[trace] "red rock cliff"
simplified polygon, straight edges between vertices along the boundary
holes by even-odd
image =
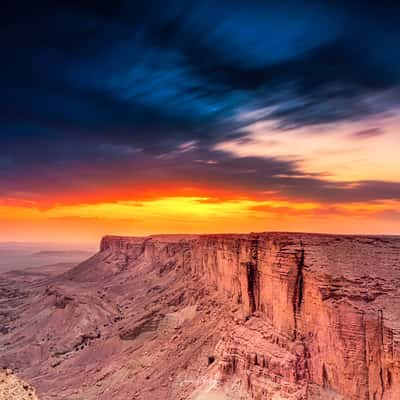
[[[261,233],[245,235],[155,236],[136,238],[107,236],[102,240],[99,253],[79,265],[62,273],[12,273],[0,275],[0,365],[14,369],[22,379],[35,386],[40,399],[67,400],[81,398],[88,400],[211,400],[400,400],[400,238]]]
[[[245,382],[251,398],[272,398],[274,391],[295,398],[331,398],[383,400],[400,399],[400,239],[387,237],[365,237],[270,233],[266,234],[200,236],[196,237],[164,236],[141,239],[106,237],[101,242],[101,251],[144,252],[149,262],[165,264],[171,256],[180,258],[188,279],[201,279],[207,287],[220,293],[225,302],[238,307],[248,323],[239,323],[219,346],[219,375],[225,381],[237,379]]]

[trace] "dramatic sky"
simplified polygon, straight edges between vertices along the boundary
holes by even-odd
[[[273,230],[400,234],[400,3],[396,1],[339,1],[183,0],[109,1],[15,1],[9,6],[3,5],[1,15],[0,122],[0,240],[96,241],[103,234],[141,234],[169,232],[240,232]]]

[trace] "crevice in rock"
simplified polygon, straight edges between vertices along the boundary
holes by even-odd
[[[304,274],[303,274],[305,254],[304,247],[302,242],[300,242],[301,247],[300,251],[300,255],[297,259],[297,273],[295,281],[293,296],[292,302],[293,306],[294,323],[295,337],[297,333],[297,316],[301,309],[302,304],[304,300]]]
[[[363,349],[363,358],[364,364],[367,369],[369,368],[369,362],[368,345],[367,326],[365,312],[363,312],[362,318],[362,322],[363,342],[364,340]],[[370,392],[370,388],[369,375],[367,372],[366,377],[366,385],[368,392]]]
[[[259,281],[258,258],[258,237],[251,241],[250,257],[250,261],[246,263],[247,282],[249,302],[249,306],[251,314],[252,314],[257,310],[259,305],[260,287]]]
[[[383,364],[382,358],[383,356],[383,351],[384,333],[383,329],[384,325],[383,316],[383,311],[379,309],[378,313],[379,317],[379,324],[380,344],[379,354],[380,360],[380,367],[379,376],[381,388],[381,398],[383,399],[385,391],[384,377]]]
[[[237,296],[237,304],[242,304],[242,294],[239,290],[239,292]]]
[[[389,387],[391,387],[392,383],[392,375],[390,370],[387,370],[387,382]]]
[[[325,365],[326,364],[323,364],[322,369],[322,374],[323,386],[324,388],[328,388],[330,387],[329,382],[329,380],[327,372]]]
[[[256,292],[255,294],[257,283],[257,271],[256,267],[253,263],[249,262],[246,266],[247,270],[247,279],[248,289],[249,305],[251,313],[254,313],[256,310]]]
[[[383,373],[383,369],[384,368],[380,367],[379,378],[380,378],[381,390],[381,398],[383,399],[384,394],[385,390],[384,384]]]

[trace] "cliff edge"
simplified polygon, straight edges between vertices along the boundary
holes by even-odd
[[[9,311],[13,309],[17,318],[4,320],[5,332],[0,340],[6,346],[0,352],[0,361],[8,366],[17,367],[28,381],[34,382],[43,398],[123,399],[227,399],[303,399],[394,400],[400,398],[400,238],[377,236],[346,236],[286,233],[255,233],[246,235],[163,235],[138,238],[107,236],[102,239],[98,254],[64,274],[35,282],[29,287],[23,286],[20,279],[14,279],[13,287],[21,292],[18,299],[8,303]],[[64,376],[63,385],[56,380],[60,373]],[[36,327],[27,334],[26,326]],[[23,339],[15,340],[24,331]],[[33,298],[34,304],[26,305]]]

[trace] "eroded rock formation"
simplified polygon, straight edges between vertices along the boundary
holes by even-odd
[[[15,320],[3,318],[0,361],[19,370],[27,380],[35,384],[43,398],[127,399],[252,399],[309,399],[396,400],[400,398],[400,239],[395,237],[366,237],[271,233],[242,235],[158,236],[142,238],[104,237],[98,254],[64,274],[35,281],[27,288],[18,277],[6,276],[0,290],[11,287],[20,297],[11,301],[4,297],[1,304],[8,306],[5,316],[14,313]],[[55,378],[63,373],[63,385]]]

